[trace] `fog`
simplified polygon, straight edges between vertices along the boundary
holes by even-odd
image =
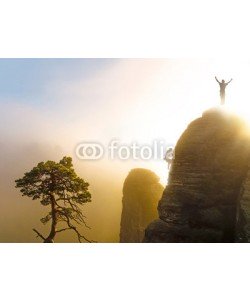
[[[72,156],[76,172],[89,183],[92,196],[92,202],[85,205],[83,209],[87,219],[87,223],[92,229],[82,228],[81,230],[88,238],[101,242],[118,242],[121,210],[122,186],[124,180],[129,171],[137,163],[131,162],[126,163],[117,161],[109,162],[107,158],[102,161],[89,162],[85,161],[79,161],[75,155],[75,147],[79,142],[93,140],[106,144],[111,138],[116,137],[122,138],[122,134],[126,120],[129,116],[134,97],[143,87],[133,83],[134,79],[125,76],[129,65],[116,62],[108,69],[96,74],[93,79],[79,79],[73,82],[60,81],[56,75],[53,82],[49,81],[39,97],[43,100],[38,104],[24,101],[18,97],[11,99],[2,98],[0,104],[0,130],[1,138],[0,175],[1,203],[0,240],[4,242],[39,242],[31,228],[35,228],[46,234],[50,228],[41,224],[40,219],[46,214],[47,208],[40,205],[39,201],[33,201],[26,197],[22,197],[19,191],[15,189],[15,179],[19,178],[33,167],[40,161],[53,160],[58,161],[65,155]],[[76,241],[74,234],[64,233],[57,236],[56,242],[69,242]],[[148,72],[155,68],[154,63],[148,68]],[[137,66],[137,76],[142,72]]]
[[[0,162],[1,217],[0,222],[0,242],[39,242],[31,228],[36,228],[46,235],[50,228],[41,224],[40,220],[46,213],[46,207],[41,206],[39,202],[22,196],[15,186],[14,181],[41,161],[53,160],[58,161],[65,155],[73,157],[73,162],[76,172],[89,183],[93,201],[85,205],[83,210],[91,229],[84,228],[80,229],[88,238],[101,242],[117,242],[119,238],[119,228],[121,212],[122,184],[131,168],[142,167],[150,169],[159,176],[164,185],[167,180],[167,165],[162,159],[154,160],[110,160],[107,156],[97,161],[80,161],[75,154],[75,149],[78,144],[85,141],[95,141],[105,146],[115,138],[126,144],[135,141],[142,144],[150,144],[153,140],[162,139],[168,144],[174,144],[189,122],[200,115],[204,109],[216,104],[218,89],[213,80],[213,70],[220,67],[207,61],[148,59],[129,59],[120,60],[114,59],[100,68],[93,61],[93,67],[81,74],[71,77],[67,69],[54,69],[39,88],[30,87],[30,94],[0,95],[0,143],[1,147]],[[56,242],[77,242],[75,234],[61,233],[56,238]],[[20,80],[13,68],[13,81]],[[32,76],[39,77],[39,69]],[[49,59],[47,63],[49,69]]]

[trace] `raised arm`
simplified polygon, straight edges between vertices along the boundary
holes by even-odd
[[[216,76],[215,77],[216,81],[219,83],[220,83]]]
[[[230,78],[232,79],[226,83],[227,85],[234,79]]]

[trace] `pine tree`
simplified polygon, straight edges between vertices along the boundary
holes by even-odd
[[[50,231],[47,237],[45,237],[35,229],[32,230],[46,243],[53,243],[55,238],[56,234],[70,230],[75,232],[79,242],[85,241],[92,242],[81,234],[77,228],[77,225],[84,225],[88,227],[85,221],[85,217],[80,208],[86,203],[91,201],[91,195],[88,189],[89,184],[79,177],[78,177],[73,168],[71,157],[65,157],[58,163],[53,161],[41,162],[30,171],[24,174],[23,178],[16,180],[16,187],[20,189],[22,196],[26,196],[30,197],[34,200],[40,200],[41,205],[50,207],[49,213],[40,220],[44,224],[51,223]]]

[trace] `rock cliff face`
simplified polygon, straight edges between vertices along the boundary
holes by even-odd
[[[158,205],[159,219],[152,222],[146,229],[144,242],[227,242],[248,241],[250,237],[250,173],[248,173],[249,161],[249,138],[246,134],[246,127],[238,118],[220,109],[212,109],[205,112],[202,117],[192,122],[180,137],[175,149],[175,157],[172,164],[168,184]]]
[[[123,188],[123,193],[122,206],[123,204],[121,219],[120,238],[120,242],[141,242],[144,236],[145,229],[149,223],[157,217],[157,208],[158,202],[162,194],[164,187],[159,183],[159,179],[152,171],[145,169],[132,169],[125,180]]]
[[[249,170],[245,179],[242,185],[238,201],[237,217],[236,232],[236,242],[250,242],[250,170]]]

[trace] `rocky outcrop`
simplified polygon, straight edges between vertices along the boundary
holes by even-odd
[[[250,171],[248,171],[247,175],[242,185],[240,193],[238,200],[237,220],[236,233],[236,242],[250,242]]]
[[[228,242],[245,241],[249,239],[250,233],[250,174],[248,174],[249,150],[249,138],[246,134],[246,128],[240,119],[229,113],[225,112],[221,109],[212,109],[205,112],[202,117],[192,122],[180,137],[175,149],[175,155],[170,172],[168,184],[158,205],[159,218],[151,223],[146,229],[144,242]]]
[[[162,194],[164,188],[159,182],[159,178],[152,171],[145,169],[139,169],[141,168],[131,170],[124,182],[123,190],[122,209],[121,221],[120,234],[120,242],[141,242],[144,236],[144,232],[147,225],[154,220],[157,216],[157,208],[158,202]]]

